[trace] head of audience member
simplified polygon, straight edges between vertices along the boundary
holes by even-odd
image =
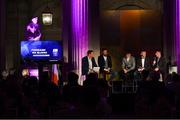
[[[6,79],[7,80],[5,86],[5,87],[7,94],[11,95],[9,96],[14,96],[14,97],[19,95],[21,91],[21,89],[20,85],[17,80],[18,80],[17,77],[16,77],[13,75],[8,75]]]
[[[102,79],[98,79],[97,86],[98,84],[98,89],[101,97],[107,97],[108,89],[108,84],[106,80],[101,78]]]
[[[29,84],[33,86],[37,86],[38,82],[38,81],[37,77],[34,76],[30,76],[29,79]]]
[[[78,81],[79,77],[76,73],[72,72],[69,72],[68,75],[68,85],[78,85]]]
[[[97,73],[90,73],[89,75],[88,73],[86,80],[84,82],[84,86],[96,86],[97,85],[98,75]]]
[[[7,77],[6,76],[7,81],[17,81],[17,77],[16,79],[15,75],[11,75],[9,73]]]
[[[151,72],[150,72],[148,77],[147,80],[150,81],[158,81],[160,78],[160,73],[155,71]]]
[[[140,55],[142,59],[145,58],[146,58],[146,51],[141,51]]]
[[[102,54],[103,56],[107,56],[108,55],[108,51],[105,47],[103,50],[102,48]]]
[[[16,68],[11,68],[9,71],[9,75],[14,75],[16,70],[14,69]]]
[[[9,73],[7,70],[3,70],[1,74],[3,80],[4,80],[8,77]]]
[[[94,51],[92,50],[88,50],[87,55],[89,58],[93,58],[94,56]]]
[[[126,53],[126,58],[130,58],[131,57],[131,53],[129,52]]]
[[[180,82],[180,75],[179,75],[176,73],[172,73],[172,81],[176,82]]]
[[[142,80],[146,81],[149,75],[149,71],[147,70],[143,70],[141,76],[142,74]]]
[[[157,58],[161,58],[161,51],[157,51],[156,50],[155,55]]]
[[[46,89],[46,86],[47,88],[50,82],[50,77],[48,72],[42,72],[42,76],[39,80],[39,85],[40,89]]]
[[[23,82],[24,82],[22,87],[23,87],[24,96],[25,95],[29,97],[35,97],[36,94],[37,96],[38,91],[37,93],[38,89],[38,81],[37,77],[33,76],[28,76],[30,77],[25,78]]]
[[[85,111],[89,113],[91,111],[92,113],[92,111],[94,112],[100,99],[100,95],[96,86],[86,86],[84,87],[83,88],[81,97],[80,95],[80,100],[81,106],[84,106],[84,109],[87,110]]]
[[[93,79],[97,80],[98,78],[98,74],[96,73],[91,73],[87,75],[87,79]]]

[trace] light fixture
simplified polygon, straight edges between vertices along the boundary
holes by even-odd
[[[42,13],[42,21],[44,25],[51,25],[52,23],[53,15],[49,7],[48,8],[48,4],[47,6]]]

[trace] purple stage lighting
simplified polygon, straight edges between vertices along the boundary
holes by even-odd
[[[41,36],[41,33],[39,27],[38,21],[38,17],[33,17],[35,18],[32,18],[31,22],[27,25],[26,30],[26,39],[29,40],[35,41],[40,40]]]
[[[88,51],[88,43],[89,33],[88,28],[89,30],[88,23],[88,0],[71,0],[71,12],[72,16],[71,20],[72,30],[72,58],[74,62],[74,67],[77,71],[78,74],[81,75],[81,60],[86,54],[87,49]]]
[[[178,68],[178,73],[180,73],[180,0],[176,0],[176,46],[175,44],[176,48],[176,60]]]

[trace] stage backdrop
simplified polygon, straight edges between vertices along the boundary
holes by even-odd
[[[160,12],[149,10],[109,10],[101,12],[101,37],[100,44],[101,48],[108,48],[112,57],[113,61],[113,66],[115,70],[120,70],[122,57],[123,57],[126,51],[131,51],[134,56],[138,56],[140,51],[144,49],[148,51],[148,55],[152,57],[154,53],[154,51],[158,49],[162,50],[163,46],[162,39],[162,16]]]

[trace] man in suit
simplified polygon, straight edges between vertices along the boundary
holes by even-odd
[[[161,72],[159,73],[163,76],[161,76],[162,78],[160,79],[163,79],[159,81],[161,81],[165,78],[164,77],[166,69],[166,62],[164,58],[162,57],[161,52],[162,51],[156,51],[155,54],[155,56],[153,60],[152,66],[152,70],[157,72]]]
[[[120,77],[124,80],[130,81],[128,80],[132,81],[134,78],[134,73],[136,62],[135,64],[135,59],[131,54],[130,52],[126,53],[126,56],[123,58],[122,63],[122,71],[120,73]]]
[[[112,66],[112,63],[111,56],[109,56],[108,51],[107,49],[103,49],[102,52],[102,53],[98,58],[98,64],[100,68],[100,74],[102,74],[104,79],[106,79],[106,75],[109,74],[110,74]]]
[[[100,68],[100,72],[107,71],[111,69],[112,67],[112,65],[111,56],[109,56],[108,51],[107,49],[103,49],[102,52],[102,53],[98,58],[98,64]]]
[[[136,63],[135,62],[135,58],[131,55],[132,54],[128,52],[127,54],[126,52],[126,56],[123,58],[122,63],[122,68],[125,74],[129,72],[132,72],[135,68]]]
[[[136,79],[139,80],[141,79],[141,75],[142,71],[146,70],[147,71],[151,70],[150,69],[150,61],[148,57],[146,57],[146,51],[141,51],[140,56],[141,57],[137,59],[136,69],[135,74],[134,74]]]
[[[140,57],[137,61],[137,69],[140,73],[141,72],[144,70],[149,70],[150,68],[150,61],[148,57],[146,57],[146,51],[141,51],[140,56]]]
[[[96,62],[94,58],[94,54],[93,50],[88,50],[87,55],[88,56],[83,57],[82,60],[82,75],[88,75],[90,73],[94,72],[93,68],[96,67],[97,67],[97,66]]]

